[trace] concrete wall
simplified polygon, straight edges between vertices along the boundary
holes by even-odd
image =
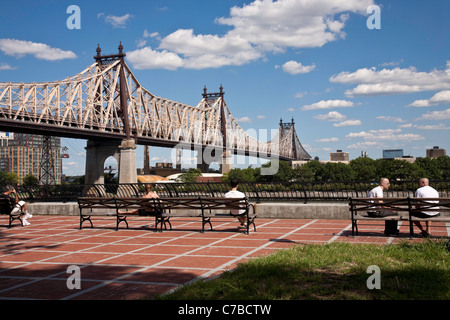
[[[28,210],[31,214],[36,215],[50,215],[73,216],[79,216],[79,209],[77,203],[60,203],[57,202],[53,203],[32,203],[28,204]],[[115,210],[101,210],[103,211],[96,210],[95,215],[115,215]],[[87,213],[85,210],[83,213]]]
[[[254,204],[257,215],[261,218],[277,218],[312,219],[350,219],[350,215],[347,203],[311,203],[307,204],[299,203],[264,203]],[[29,212],[38,215],[64,215],[75,216],[79,215],[79,211],[77,203],[29,203]],[[113,215],[116,213],[112,210],[106,210],[100,214]]]
[[[320,203],[310,203],[306,204],[293,202],[287,203],[276,202],[272,203],[262,203],[254,204],[256,212],[259,218],[290,219],[329,219],[350,220],[351,217],[348,204],[344,202]],[[77,203],[30,203],[28,208],[30,213],[38,215],[56,215],[79,216],[79,209]],[[94,212],[93,215],[115,215],[115,210],[108,209]],[[441,216],[446,217],[450,217],[450,212],[441,212]],[[189,213],[195,214],[191,209]]]
[[[350,219],[349,207],[347,203],[342,203],[338,202],[336,203],[311,203],[307,204],[299,203],[260,203],[255,205],[255,210],[259,218],[282,218],[305,219]]]

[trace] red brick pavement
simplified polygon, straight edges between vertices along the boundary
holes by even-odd
[[[243,229],[237,230],[237,221],[230,218],[213,221],[214,231],[200,233],[201,223],[198,218],[181,218],[172,219],[173,230],[160,233],[150,230],[153,221],[144,217],[129,218],[130,229],[114,230],[115,220],[111,217],[93,217],[95,228],[85,227],[82,231],[78,229],[79,218],[67,216],[34,216],[30,221],[32,225],[24,227],[16,225],[10,229],[6,228],[8,221],[6,216],[0,216],[0,299],[94,300],[123,300],[146,298],[172,290],[179,286],[195,280],[211,278],[234,268],[240,263],[259,256],[266,255],[278,250],[302,244],[339,242],[384,244],[402,241],[421,241],[420,238],[409,239],[409,228],[406,224],[400,226],[401,236],[396,238],[382,236],[384,224],[376,221],[359,225],[359,236],[352,238],[350,220],[257,219],[257,231],[245,236]],[[68,267],[74,265],[80,268],[81,289],[68,287],[72,273],[68,273]],[[433,236],[449,237],[449,227],[435,223],[432,232]]]

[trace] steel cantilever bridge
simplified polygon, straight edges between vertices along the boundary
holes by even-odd
[[[223,88],[217,93],[209,93],[204,89],[203,98],[196,107],[155,96],[141,85],[126,63],[122,43],[117,54],[111,55],[101,55],[101,50],[98,46],[94,64],[78,74],[60,81],[37,83],[0,83],[0,126],[2,131],[20,132],[101,141],[120,141],[133,138],[136,144],[167,147],[183,146],[190,149],[211,147],[237,154],[253,155],[259,157],[277,157],[282,160],[303,160],[311,158],[301,144],[294,127],[294,121],[287,123],[280,122],[280,127],[275,138],[265,142],[260,141],[243,130],[231,113],[225,101]]]

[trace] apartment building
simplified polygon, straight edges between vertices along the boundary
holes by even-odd
[[[50,153],[49,159],[53,162],[48,166],[43,165],[42,160],[44,146],[44,137],[40,135],[5,132],[0,132],[0,171],[16,173],[21,179],[30,173],[37,178],[49,176],[49,172],[54,179],[54,183],[61,184],[61,170],[62,166],[61,159],[61,142],[59,137],[51,137],[47,146]]]

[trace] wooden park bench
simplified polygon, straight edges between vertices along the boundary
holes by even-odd
[[[157,208],[165,213],[167,217],[178,216],[200,216],[202,219],[202,233],[205,229],[205,225],[209,224],[211,230],[213,230],[211,218],[229,218],[232,216],[236,217],[241,216],[245,218],[246,235],[247,233],[248,235],[251,224],[256,233],[256,228],[255,221],[256,215],[253,204],[250,204],[246,198],[205,197],[199,197],[185,198],[182,197],[178,198],[159,198],[158,205],[160,206]],[[244,211],[238,215],[231,215],[231,210],[235,210]]]
[[[256,232],[255,220],[256,216],[253,205],[248,203],[247,198],[238,199],[230,198],[198,197],[162,198],[99,198],[83,197],[78,199],[78,203],[80,211],[80,230],[84,221],[89,221],[93,227],[91,218],[92,214],[85,214],[84,210],[89,209],[91,213],[93,210],[106,212],[104,210],[113,210],[116,217],[116,230],[118,229],[121,222],[125,222],[128,229],[127,217],[131,215],[151,216],[155,216],[155,232],[160,225],[159,231],[162,231],[163,225],[166,230],[168,224],[171,230],[173,229],[169,218],[176,216],[189,217],[196,216],[202,218],[202,233],[205,229],[205,225],[209,224],[211,230],[213,230],[211,218],[218,218],[231,217],[230,210],[237,210],[244,211],[240,215],[246,218],[246,234],[248,234],[251,224]]]
[[[116,206],[116,215],[117,219],[116,230],[118,230],[119,224],[123,221],[128,226],[127,217],[131,215],[138,216],[149,216],[155,218],[155,232],[158,228],[158,225],[160,225],[160,231],[162,231],[162,226],[166,227],[167,222],[170,226],[170,217],[165,217],[162,210],[159,209],[158,202],[158,198],[139,198],[132,197],[128,198],[114,198]]]
[[[433,198],[429,199],[423,198],[417,198],[404,197],[400,198],[349,198],[349,209],[351,213],[352,231],[352,236],[358,235],[358,221],[409,221],[410,237],[412,238],[414,234],[413,229],[414,221],[430,221],[450,223],[450,198]],[[418,218],[413,215],[420,211],[431,212],[439,212],[440,216],[436,217]],[[374,216],[370,213],[388,211],[396,212],[398,215],[380,216]],[[375,203],[380,200],[383,203]],[[440,202],[438,204],[434,203],[436,201]],[[420,209],[416,208],[420,205]]]
[[[117,213],[116,204],[114,198],[98,197],[79,197],[77,199],[80,215],[80,224],[79,229],[82,229],[83,222],[88,221],[90,222],[91,227],[93,227],[93,223],[91,219],[92,215],[107,215],[112,211],[117,217]],[[88,213],[86,215],[86,209]]]
[[[9,221],[8,228],[11,228],[13,220],[19,220],[23,227],[23,223],[21,217],[22,213],[20,209],[16,214],[12,212],[15,206],[15,205],[11,200],[10,198],[0,198],[0,214],[9,216]]]
[[[426,222],[426,221],[433,222],[441,222],[450,223],[450,198],[409,198],[409,202],[410,208],[409,216],[410,236],[413,237],[413,221]],[[419,212],[430,212],[428,213],[439,212],[441,215],[434,217],[419,218],[413,215]]]

